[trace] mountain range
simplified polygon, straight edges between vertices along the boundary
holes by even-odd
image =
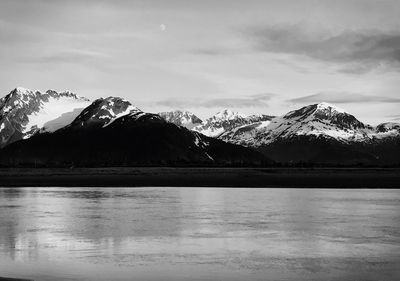
[[[382,123],[375,127],[363,123],[346,111],[328,103],[312,104],[276,117],[268,115],[247,115],[226,109],[203,121],[191,112],[179,110],[155,114],[142,111],[126,100],[116,97],[101,98],[91,102],[87,99],[67,91],[60,93],[50,90],[43,93],[22,88],[16,88],[0,100],[0,164],[4,166],[114,166],[149,165],[269,165],[273,162],[282,165],[314,164],[329,165],[398,165],[400,161],[400,123]]]
[[[182,165],[228,166],[237,165],[263,165],[271,162],[268,158],[252,149],[211,138],[166,121],[159,115],[141,111],[126,100],[116,97],[96,99],[79,113],[72,122],[55,131],[51,131],[35,126],[35,133],[30,135],[19,135],[19,141],[15,137],[13,142],[0,149],[0,165],[9,167],[14,166],[67,167],[78,166],[103,167],[107,166]],[[26,113],[21,108],[18,116],[28,124],[39,114],[46,115],[42,109],[46,107],[42,105],[36,107],[36,111],[26,107]],[[7,114],[1,116],[1,120],[11,118]],[[9,131],[2,128],[1,133]],[[39,93],[31,98],[36,99]],[[10,123],[3,123],[5,127]],[[60,110],[59,115],[63,114]]]
[[[251,147],[263,153],[278,162],[300,162],[350,164],[366,163],[393,164],[399,163],[400,152],[400,124],[394,123],[382,123],[375,127],[363,123],[342,109],[327,103],[320,103],[303,107],[273,119],[266,126],[255,124],[240,126],[224,133],[219,138],[227,142]]]

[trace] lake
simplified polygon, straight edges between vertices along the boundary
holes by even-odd
[[[30,188],[0,188],[0,276],[27,278],[37,281],[72,280],[201,280],[209,281],[238,280],[332,280],[371,281],[400,280],[400,190],[358,189],[277,189],[148,187],[140,188],[87,188],[34,187]]]

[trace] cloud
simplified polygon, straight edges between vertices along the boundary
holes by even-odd
[[[40,56],[34,58],[26,59],[27,60],[21,59],[25,62],[38,63],[81,63],[85,62],[94,61],[98,59],[105,58],[108,56],[103,53],[94,51],[82,50],[70,49]]]
[[[199,48],[191,50],[190,49],[190,53],[200,55],[212,56],[225,55],[230,53],[230,51],[226,49],[218,48]]]
[[[253,107],[268,106],[268,101],[276,94],[268,93],[264,93],[249,96],[241,98],[225,98],[205,99],[201,100],[197,99],[193,100],[194,99],[171,98],[163,100],[156,102],[156,105],[169,107],[174,108],[190,108],[188,107],[197,108],[248,108]]]
[[[338,103],[400,103],[400,98],[372,95],[366,95],[357,93],[345,92],[322,92],[305,96],[288,100],[288,102],[295,103],[317,103],[321,102]]]
[[[400,72],[400,32],[384,32],[375,30],[353,31],[346,31],[336,34],[320,31],[317,32],[308,30],[300,25],[288,25],[284,26],[253,27],[244,31],[254,42],[254,48],[258,50],[273,53],[278,53],[298,55],[321,61],[340,64],[339,71],[350,73],[364,73],[376,68],[385,68],[394,69]]]
[[[391,120],[396,121],[400,120],[400,114],[396,114],[398,115],[389,115],[385,116],[391,118]]]

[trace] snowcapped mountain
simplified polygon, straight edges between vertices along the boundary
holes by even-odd
[[[104,127],[108,125],[118,118],[133,112],[141,112],[141,110],[134,106],[128,101],[124,99],[117,97],[110,97],[106,98],[100,98],[96,100],[82,111],[76,118],[69,126],[76,128],[79,127]]]
[[[193,130],[201,133],[207,136],[213,137],[217,137],[227,130],[229,130],[235,127],[242,125],[246,123],[246,115],[226,109],[222,111],[207,119],[202,124],[197,126],[193,128]]]
[[[198,125],[202,124],[202,120],[192,113],[187,111],[175,110],[176,111],[162,112],[158,113],[161,117],[167,121],[176,124],[174,125],[183,126],[187,128],[187,129],[191,129]]]
[[[213,137],[217,137],[223,134],[223,133],[244,125],[270,120],[273,117],[266,115],[253,115],[247,116],[244,114],[226,109],[222,111],[209,118],[202,124],[197,126],[193,128],[193,130],[201,133],[208,136]]]
[[[303,107],[297,110],[292,111],[282,116],[274,118],[270,121],[250,124],[235,128],[222,134],[219,138],[227,142],[255,148],[277,161],[334,161],[338,162],[350,160],[365,162],[369,162],[389,156],[376,153],[376,146],[388,144],[388,139],[392,142],[400,139],[400,125],[395,123],[384,123],[375,127],[362,123],[353,116],[342,109],[327,103],[320,103]]]
[[[282,116],[272,119],[270,123],[264,123],[240,127],[227,132],[220,136],[221,139],[233,143],[256,147],[272,143],[278,140],[292,138],[298,136],[309,136],[330,138],[344,143],[355,142],[361,142],[377,140],[389,135],[394,135],[398,133],[398,127],[392,123],[381,124],[376,129],[361,122],[352,115],[339,108],[327,103],[320,103],[307,106],[290,112]]]
[[[267,158],[260,153],[244,147],[226,143],[217,139],[211,138],[166,121],[160,115],[143,112],[133,106],[129,102],[119,98],[110,97],[105,99],[98,99],[82,111],[71,124],[52,133],[42,134],[37,134],[28,139],[13,143],[0,150],[0,165],[8,166],[21,165],[70,166],[96,166],[163,165],[241,165],[246,164],[255,165],[268,162]]]
[[[43,93],[22,88],[16,88],[0,100],[0,165],[10,166],[22,164],[30,165],[33,163],[48,166],[80,165],[84,166],[155,165],[238,165],[268,163],[269,159],[284,163],[318,163],[348,165],[369,164],[400,165],[400,123],[383,123],[375,127],[362,123],[349,113],[331,104],[322,103],[306,106],[278,117],[266,115],[246,115],[225,109],[203,122],[193,114],[185,111],[163,112],[158,115],[144,112],[132,105],[129,101],[116,97],[100,98],[91,103],[86,99],[69,92],[57,92],[50,90]]]
[[[268,115],[262,114],[258,114],[254,115],[250,115],[246,117],[246,120],[248,120],[249,124],[255,123],[264,122],[272,120],[275,116]]]
[[[41,130],[44,131],[52,132],[70,123],[80,112],[84,108],[90,104],[89,100],[68,91],[60,92],[49,90],[43,93],[38,91],[34,91],[20,87],[13,89],[8,95],[0,99],[0,148],[15,141],[28,138]]]
[[[389,136],[389,135],[394,136],[398,135],[400,131],[400,123],[388,122],[380,124],[376,127],[376,133],[384,135]]]

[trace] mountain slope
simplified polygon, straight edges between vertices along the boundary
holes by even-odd
[[[396,166],[400,165],[400,139],[396,138],[384,139],[376,142],[368,143],[360,142],[346,143],[340,142],[335,139],[330,139],[318,136],[303,136],[305,135],[285,139],[281,139],[267,145],[258,147],[257,150],[263,153],[276,162],[287,163],[291,163],[326,164],[339,166],[358,165],[363,165]]]
[[[183,126],[187,128],[187,129],[191,129],[201,124],[202,120],[192,113],[187,111],[175,110],[176,111],[165,112],[161,112],[157,114],[167,121],[179,126]]]
[[[0,151],[0,164],[6,166],[30,166],[37,165],[54,167],[55,166],[121,166],[144,165],[255,165],[267,162],[266,157],[250,149],[220,141],[189,130],[166,121],[158,115],[143,112],[123,101],[117,105],[123,104],[127,108],[134,108],[128,113],[115,119],[111,118],[104,118],[104,98],[95,101],[88,107],[69,125],[53,133],[38,134],[29,139],[20,141],[12,144]],[[116,108],[112,107],[108,112],[113,112],[118,115]],[[126,112],[123,108],[119,107],[121,112]],[[110,98],[106,101],[109,105]],[[116,101],[113,106],[117,106]]]
[[[5,146],[15,141],[28,138],[40,131],[44,126],[43,131],[54,131],[66,125],[79,114],[82,109],[86,107],[90,103],[88,99],[80,97],[68,91],[59,93],[55,91],[49,90],[44,93],[37,91],[32,91],[24,88],[18,87],[4,97],[0,99],[0,148]],[[69,118],[64,119],[60,119],[55,123],[50,122],[58,118],[69,112]]]

